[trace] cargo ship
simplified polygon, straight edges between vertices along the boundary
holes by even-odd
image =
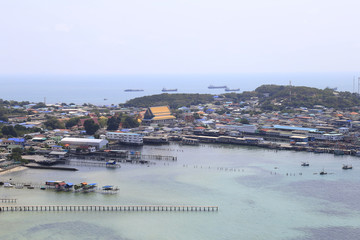
[[[164,88],[163,87],[162,92],[177,92],[178,89],[168,89]]]
[[[123,91],[128,92],[136,92],[145,91],[142,89],[126,89]]]
[[[216,89],[225,88],[226,90],[227,86],[226,85],[222,86],[217,86],[211,85],[207,87],[210,89]]]

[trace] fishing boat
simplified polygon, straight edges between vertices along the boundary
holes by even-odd
[[[211,85],[207,87],[210,89],[216,89],[227,88],[227,86],[226,85],[222,86],[217,86]]]
[[[343,164],[342,169],[345,170],[352,169],[352,165],[349,165]]]
[[[69,191],[74,187],[73,183],[67,183],[64,185],[64,189],[65,191]]]
[[[86,192],[91,192],[95,191],[97,184],[95,183],[89,183],[91,184],[87,184],[83,186],[83,191]]]
[[[3,186],[6,188],[12,188],[15,186],[13,184],[5,182]]]
[[[168,89],[164,88],[163,87],[162,92],[177,92],[178,91],[177,87],[176,89]]]
[[[307,162],[302,162],[301,166],[309,166],[309,163]]]
[[[324,171],[324,169],[318,174],[322,175],[326,175],[328,173]]]

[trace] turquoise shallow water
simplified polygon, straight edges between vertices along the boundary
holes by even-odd
[[[47,180],[64,180],[76,183],[81,181],[96,182],[100,185],[111,184],[117,185],[122,189],[118,195],[86,194],[31,190],[8,189],[0,188],[0,196],[13,197],[18,199],[18,204],[93,204],[196,205],[216,205],[220,208],[219,212],[79,212],[72,213],[64,212],[21,212],[0,214],[0,239],[124,239],[128,240],[143,239],[298,239],[357,239],[360,229],[360,208],[358,204],[360,197],[360,163],[358,158],[350,157],[336,157],[332,155],[301,152],[276,151],[253,148],[226,146],[182,146],[174,144],[167,146],[143,146],[142,151],[147,154],[173,155],[179,157],[177,162],[157,162],[149,167],[140,165],[123,164],[121,169],[109,169],[86,167],[79,167],[80,171],[76,172],[46,171],[29,169],[0,176],[1,181],[11,178],[20,181],[43,182]],[[354,170],[343,171],[341,167],[343,163],[353,164]],[[300,165],[301,161],[309,161],[310,167],[303,169]],[[316,174],[324,168],[330,174],[323,176]]]

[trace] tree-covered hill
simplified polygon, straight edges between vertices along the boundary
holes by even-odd
[[[304,107],[311,108],[315,105],[321,105],[328,108],[343,109],[348,109],[356,106],[360,106],[360,98],[358,94],[347,92],[338,92],[330,88],[320,89],[310,87],[298,86],[270,85],[263,85],[250,92],[244,92],[240,94],[233,94],[235,93],[226,94],[226,97],[233,99],[236,101],[244,101],[249,99],[252,97],[258,97],[259,101],[259,107],[264,110],[281,110],[290,107]]]
[[[196,105],[201,104],[209,103],[213,101],[213,95],[209,94],[172,94],[165,93],[161,94],[141,97],[132,99],[128,101],[123,105],[126,107],[145,107],[160,106],[167,105],[171,108],[178,108],[184,106]]]

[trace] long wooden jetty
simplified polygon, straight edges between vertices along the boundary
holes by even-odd
[[[11,198],[1,198],[0,201],[3,203],[16,203],[17,201],[17,199]]]
[[[43,211],[54,211],[52,212],[67,211],[121,211],[136,212],[140,211],[159,212],[165,211],[168,212],[170,211],[179,212],[215,212],[219,210],[218,206],[181,206],[159,205],[21,205],[23,206],[18,205],[16,206],[0,206],[0,212],[17,212],[22,211],[26,212]]]

